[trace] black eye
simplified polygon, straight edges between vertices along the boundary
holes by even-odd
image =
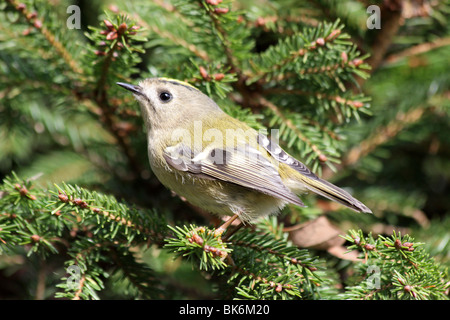
[[[171,100],[172,98],[172,94],[166,91],[164,91],[159,94],[160,101],[161,100],[163,102],[167,102]]]

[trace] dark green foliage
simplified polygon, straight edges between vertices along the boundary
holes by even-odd
[[[347,288],[347,295],[353,299],[403,299],[407,300],[446,299],[445,290],[449,287],[445,280],[448,276],[436,266],[435,262],[423,248],[423,243],[417,243],[408,235],[402,236],[395,233],[390,237],[379,236],[376,240],[371,236],[365,238],[361,231],[350,230],[345,238],[353,244],[348,249],[361,249],[364,254],[364,262],[357,265],[360,275],[370,276],[360,280],[358,285]]]
[[[271,219],[257,225],[256,230],[244,230],[232,236],[230,240],[233,251],[233,273],[228,283],[234,285],[240,298],[249,299],[277,299],[316,298],[320,297],[320,285],[322,281],[319,269],[323,263],[312,257],[307,250],[300,250],[287,240],[288,234],[283,232],[276,219]]]
[[[381,29],[367,29],[366,3],[359,1],[206,1],[104,1],[102,6],[80,1],[82,29],[67,28],[69,1],[54,2],[38,0],[0,2],[0,179],[0,298],[147,299],[447,299],[449,255],[449,142],[449,6],[447,2],[375,1],[381,10]],[[308,194],[302,197],[308,208],[287,207],[280,215],[220,236],[214,234],[221,221],[191,206],[161,186],[149,169],[145,136],[139,107],[130,94],[114,84],[118,81],[135,83],[144,78],[161,76],[187,81],[209,95],[229,114],[260,130],[279,129],[280,144],[321,176],[347,189],[371,208],[375,215],[358,214]],[[323,217],[337,227],[309,232],[307,249],[294,235],[311,229],[314,222]],[[346,247],[363,253],[358,261],[334,249]],[[346,236],[328,238],[337,231]],[[403,2],[402,12],[395,4]]]

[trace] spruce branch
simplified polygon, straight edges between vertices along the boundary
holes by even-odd
[[[326,156],[317,146],[317,145],[312,143],[295,125],[289,118],[285,116],[277,106],[262,96],[258,96],[257,99],[258,103],[264,107],[270,109],[296,136],[299,139],[305,143],[316,155],[319,159],[324,162],[327,160]]]
[[[154,225],[150,227],[142,222],[143,215],[136,210],[132,209],[131,210],[107,197],[96,193],[91,193],[85,189],[65,184],[62,186],[55,186],[58,191],[48,190],[55,200],[49,202],[49,206],[55,206],[51,213],[61,215],[61,212],[70,209],[74,210],[72,213],[79,219],[83,219],[84,215],[88,212],[99,221],[99,219],[106,219],[109,223],[117,225],[115,233],[119,230],[117,227],[122,226],[125,230],[130,229],[140,235],[151,238],[156,244],[161,244],[164,237],[163,234],[155,232]],[[131,211],[125,216],[121,215],[128,210]],[[111,235],[114,237],[114,233]]]
[[[224,19],[221,19],[221,16],[225,15],[229,12],[229,8],[220,6],[219,8],[214,4],[208,3],[208,1],[199,1],[204,10],[206,11],[210,19],[211,19],[212,25],[217,32],[223,48],[227,61],[227,63],[231,69],[230,68],[230,72],[238,74],[238,78],[242,78],[242,72],[238,66],[235,54],[232,50],[231,39],[230,41],[228,33],[225,29],[223,25]]]
[[[374,149],[392,139],[406,127],[418,121],[430,107],[424,106],[420,106],[406,112],[399,112],[391,122],[385,126],[377,128],[376,132],[373,133],[363,141],[358,146],[351,149],[343,160],[341,165],[350,166],[356,163],[360,159],[372,152]]]
[[[254,230],[244,228],[233,234],[225,242],[215,235],[215,230],[193,225],[181,227],[168,227],[173,231],[173,235],[167,238],[165,247],[176,254],[189,260],[201,270],[211,271],[219,277],[231,277],[230,280],[237,285],[235,294],[248,298],[257,299],[266,298],[274,294],[286,299],[298,298],[303,296],[301,290],[307,290],[309,295],[313,295],[308,286],[312,283],[317,283],[321,281],[316,273],[319,269],[318,262],[315,258],[311,258],[306,250],[300,250],[287,241],[287,234],[273,224],[274,219],[269,230],[266,224],[262,223]]]
[[[280,81],[287,78],[294,77],[301,77],[307,75],[313,75],[320,73],[332,74],[344,68],[348,68],[359,75],[365,77],[364,73],[358,71],[358,69],[364,68],[368,65],[363,64],[363,57],[359,57],[353,48],[347,52],[346,46],[352,44],[345,41],[348,36],[341,31],[343,27],[339,25],[339,21],[335,22],[337,23],[320,25],[315,29],[304,29],[302,33],[298,33],[285,39],[259,55],[257,59],[250,60],[249,64],[253,70],[245,75],[253,82],[260,80],[267,82],[273,80]],[[291,72],[292,66],[296,66],[295,71]],[[327,64],[318,63],[320,60],[325,61]],[[338,50],[338,54],[333,53]]]
[[[344,238],[352,244],[347,248],[361,250],[364,255],[364,262],[357,265],[361,275],[370,275],[367,270],[375,270],[376,274],[371,276],[365,281],[359,281],[359,284],[349,287],[346,295],[351,298],[372,299],[406,299],[410,300],[423,299],[446,299],[446,292],[450,284],[446,279],[446,271],[429,256],[423,248],[423,243],[415,242],[411,236],[393,232],[391,238],[379,235],[376,240],[370,235],[366,236],[360,231],[350,230]]]
[[[438,38],[431,42],[423,43],[417,45],[403,50],[399,52],[392,53],[385,58],[385,64],[390,65],[388,64],[393,64],[401,60],[401,59],[410,58],[417,55],[423,54],[436,49],[447,46],[450,46],[450,37],[446,37],[442,38]]]
[[[250,299],[262,299],[275,296],[284,299],[294,299],[316,295],[315,286],[322,282],[320,273],[321,263],[310,255],[306,250],[301,250],[287,240],[287,233],[283,232],[276,218],[264,220],[257,224],[255,230],[242,229],[230,237],[229,244],[233,251],[231,255],[233,262],[231,266],[232,276],[230,280],[237,285],[236,292],[239,296]]]
[[[311,263],[304,263],[301,259],[294,257],[297,253],[296,250],[290,251],[284,251],[280,249],[285,249],[284,244],[280,242],[276,247],[272,247],[272,242],[270,246],[266,244],[260,245],[268,240],[263,238],[258,239],[258,243],[254,243],[254,239],[251,241],[243,237],[234,238],[230,241],[234,246],[244,248],[249,248],[256,251],[262,252],[266,252],[292,264],[293,265],[298,265],[311,271],[316,271],[319,269],[315,266],[311,265]]]
[[[137,23],[146,29],[151,31],[158,35],[160,38],[169,40],[173,42],[174,44],[185,48],[204,61],[209,62],[211,61],[211,59],[206,51],[203,50],[194,44],[189,42],[182,38],[177,36],[169,31],[168,30],[164,30],[159,27],[155,24],[149,24],[136,13],[132,14],[129,14],[133,19],[137,21]],[[177,12],[172,9],[170,12]],[[174,8],[172,5],[170,8]]]
[[[86,276],[83,274],[80,279],[79,288],[75,293],[73,296],[72,300],[79,300],[81,299],[81,295],[85,286],[86,280]]]
[[[227,246],[220,237],[216,236],[214,231],[204,227],[198,227],[191,225],[189,227],[185,226],[183,227],[185,228],[168,226],[174,233],[173,237],[167,238],[166,248],[172,248],[173,252],[180,256],[187,257],[191,260],[198,261],[200,270],[219,270],[225,268],[227,265],[224,260],[231,251]]]
[[[49,188],[11,174],[0,186],[0,250],[2,289],[17,279],[9,276],[11,268],[20,268],[22,274],[34,274],[22,284],[28,289],[15,294],[19,297],[49,298],[49,294],[66,299],[134,298],[143,299],[216,297],[244,299],[448,299],[448,271],[436,261],[446,261],[446,220],[434,221],[429,217],[445,214],[447,177],[445,121],[448,116],[448,76],[446,71],[448,5],[437,1],[398,8],[390,7],[400,1],[385,1],[382,5],[382,29],[371,31],[358,27],[367,20],[364,3],[331,1],[280,1],[257,7],[252,3],[215,0],[161,1],[119,1],[100,20],[100,28],[89,27],[87,33],[64,28],[64,8],[48,2],[8,0],[0,5],[4,10],[0,24],[0,100],[0,165],[3,175],[16,168],[22,177],[44,171],[44,182],[52,181]],[[352,215],[327,202],[326,210],[334,210],[333,221],[345,225],[360,225],[382,236],[365,235],[361,230],[348,232],[349,248],[361,253],[361,260],[344,265],[326,252],[298,249],[298,242],[291,244],[278,219],[267,219],[218,239],[213,228],[196,226],[211,222],[210,214],[198,215],[193,225],[187,203],[177,203],[156,183],[148,183],[148,162],[137,105],[132,96],[116,89],[114,82],[162,76],[188,81],[215,100],[227,113],[259,130],[279,126],[282,146],[319,171],[324,162],[333,169],[347,146],[350,151],[338,168],[343,185],[354,189],[378,216]],[[300,223],[315,216],[326,208],[321,202],[316,209],[287,210],[282,218]],[[416,175],[399,175],[397,161],[380,161],[391,152],[404,152]],[[369,62],[381,67],[363,90],[374,96],[370,110],[367,96],[350,88],[368,78]],[[130,202],[168,208],[164,216],[151,209],[135,208]],[[373,59],[361,54],[362,44],[372,37]],[[404,235],[415,231],[416,223],[424,234],[433,233],[434,240]],[[71,285],[71,267],[80,271],[76,287]],[[137,32],[151,39],[144,42]],[[370,187],[360,188],[360,183],[369,183]],[[369,279],[380,279],[378,286]],[[425,248],[437,258],[431,259]],[[372,112],[376,117],[362,117]]]
[[[91,97],[98,107],[101,113],[100,118],[114,137],[122,150],[128,161],[129,167],[134,173],[136,179],[139,179],[141,172],[141,166],[130,143],[123,132],[115,117],[115,109],[111,103],[112,98],[108,97],[109,82],[112,65],[118,60],[126,60],[127,53],[131,55],[134,52],[142,52],[140,47],[134,43],[145,40],[135,35],[141,27],[136,25],[125,16],[118,16],[116,24],[106,19],[102,22],[107,29],[90,28],[93,32],[89,35],[90,39],[94,41],[98,47],[106,47],[104,50],[95,50],[95,55],[101,57],[101,61],[96,62],[101,64],[97,81]],[[140,61],[135,58],[134,63]]]
[[[48,42],[64,60],[73,72],[79,75],[83,75],[83,68],[79,67],[78,63],[67,50],[65,46],[59,41],[57,39],[54,35],[43,23],[37,15],[36,12],[30,12],[27,8],[25,4],[16,2],[15,0],[6,0],[25,18],[29,25],[42,34]]]
[[[311,92],[303,90],[297,89],[272,88],[271,88],[269,88],[264,90],[264,93],[269,94],[287,94],[300,95],[309,97],[314,96],[320,100],[325,99],[330,101],[334,101],[340,104],[349,106],[357,109],[363,107],[364,103],[362,101],[349,99],[338,95],[331,96],[323,93],[317,92]]]
[[[312,52],[318,47],[321,47],[325,45],[326,41],[332,41],[335,37],[339,35],[341,31],[337,29],[324,39],[323,37],[316,38],[316,39],[309,42],[305,42],[301,48],[297,50],[292,51],[283,59],[277,62],[271,66],[271,70],[264,71],[259,73],[255,75],[250,75],[251,78],[266,78],[266,81],[271,80],[267,78],[267,74],[277,72],[286,66],[291,64],[298,59],[299,59],[308,55]],[[301,70],[300,74],[316,73],[319,69],[317,68],[312,68]],[[326,71],[330,71],[335,67],[327,66],[322,66],[321,70]],[[277,80],[283,80],[278,77]],[[250,62],[251,64],[255,64],[254,62]]]
[[[22,180],[14,174],[6,179],[1,187],[0,210],[3,214],[0,217],[0,252],[7,252],[18,246],[28,246],[27,254],[49,259],[53,256],[67,254],[70,258],[65,261],[66,266],[78,266],[80,276],[77,288],[70,287],[65,276],[57,287],[64,289],[56,296],[74,299],[83,299],[98,298],[97,292],[104,290],[104,281],[111,271],[104,267],[111,264],[111,258],[116,270],[122,272],[138,291],[148,297],[155,297],[161,294],[156,290],[158,277],[145,265],[136,262],[130,251],[133,246],[154,244],[162,246],[167,233],[166,221],[153,213],[143,212],[120,203],[112,197],[89,191],[80,187],[64,184],[49,190],[34,187],[31,180]],[[142,275],[150,276],[143,281]]]
[[[166,294],[163,289],[159,280],[160,276],[147,265],[139,261],[139,257],[135,256],[132,251],[127,248],[119,248],[116,246],[111,248],[112,258],[120,273],[117,278],[123,281],[128,280],[128,286],[127,290],[131,290],[134,294],[134,296],[141,297],[147,299],[158,299],[165,298]]]
[[[256,19],[247,21],[247,25],[251,28],[253,27],[259,29],[261,29],[265,32],[273,31],[285,35],[291,35],[296,32],[292,29],[300,25],[306,25],[312,27],[316,27],[321,23],[318,19],[313,17],[311,12],[303,13],[297,16],[295,15],[266,15],[258,16]]]

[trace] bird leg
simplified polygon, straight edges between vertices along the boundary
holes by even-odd
[[[239,225],[238,225],[232,230],[226,234],[224,238],[222,238],[222,241],[226,242],[227,240],[239,230],[243,227],[245,226],[245,224],[241,222],[240,221]]]
[[[228,220],[215,230],[214,235],[216,237],[220,237],[223,233],[231,224],[231,223],[239,217],[239,213],[235,214],[231,217]]]

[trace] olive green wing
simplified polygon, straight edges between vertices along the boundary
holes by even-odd
[[[192,151],[190,147],[182,143],[166,148],[163,153],[163,157],[169,166],[176,170],[192,174],[199,178],[210,179],[214,179],[246,187],[289,202],[300,206],[304,206],[303,202],[287,187],[283,183],[276,166],[262,155],[260,151],[248,145],[226,149],[214,147],[208,147],[196,154]]]

